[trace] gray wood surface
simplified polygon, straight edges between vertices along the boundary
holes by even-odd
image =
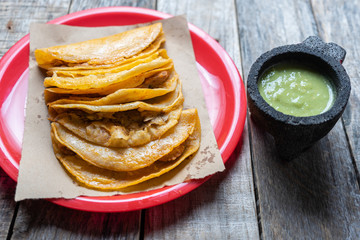
[[[253,191],[251,163],[249,152],[249,145],[247,137],[247,130],[245,129],[243,139],[229,161],[226,171],[216,175],[200,187],[189,194],[166,204],[146,210],[145,227],[145,239],[205,239],[209,238],[218,239],[255,239],[259,238],[254,195]],[[240,51],[238,41],[237,22],[234,2],[230,1],[162,1],[158,0],[158,11],[166,12],[175,15],[186,14],[188,21],[207,32],[222,45],[232,58],[239,69],[241,69]]]
[[[265,239],[358,239],[360,233],[359,210],[359,190],[349,148],[341,120],[329,134],[300,157],[289,163],[283,162],[277,158],[272,137],[259,128],[251,120],[250,137],[255,176],[255,183],[257,188],[259,219],[261,223],[261,235]],[[320,20],[323,16],[316,15],[316,19],[314,18],[312,5],[307,1],[282,1],[275,5],[273,2],[255,1],[238,2],[239,27],[244,71],[246,75],[252,64],[260,54],[276,46],[301,42],[309,35],[317,35],[319,25],[329,22],[336,22],[336,18]],[[328,10],[322,9],[323,5],[319,4],[317,11],[325,11],[328,15]],[[261,12],[261,18],[251,17]],[[338,12],[335,16],[347,14]],[[253,4],[251,8],[245,7],[249,4]]]
[[[140,227],[141,211],[137,211],[126,213],[107,214],[101,213],[83,213],[79,211],[64,208],[53,204],[43,200],[30,200],[21,202],[11,234],[12,239],[77,239],[81,238],[102,239],[139,239],[140,235]],[[107,6],[127,5],[137,6],[136,1],[55,1],[54,3],[44,2],[30,5],[23,9],[27,12],[45,11],[50,15],[44,15],[44,19],[36,19],[40,22],[46,22],[54,18],[74,12],[94,7]],[[24,29],[24,33],[28,32],[29,25],[31,21],[23,19],[22,24]],[[149,2],[139,1],[141,7],[150,7]],[[49,6],[56,8],[58,12],[52,13]],[[34,19],[31,15],[28,19]],[[44,5],[47,6],[44,11]],[[61,13],[59,9],[63,10]]]
[[[360,115],[359,107],[360,103],[360,73],[359,69],[360,49],[359,43],[360,35],[359,27],[360,19],[360,1],[340,1],[336,0],[334,4],[330,4],[326,1],[313,1],[312,4],[314,13],[316,16],[317,25],[319,26],[319,35],[324,39],[335,42],[342,46],[347,51],[347,55],[343,64],[347,71],[351,79],[352,89],[348,105],[343,115],[343,120],[353,156],[357,169],[357,175],[358,183],[360,180],[359,172],[360,166],[360,127],[359,123]],[[341,34],[336,30],[341,29]]]
[[[0,18],[0,54],[1,56],[14,44],[29,32],[29,24],[32,22],[45,22],[56,17],[66,14],[70,1],[64,1],[17,1],[15,5],[13,1],[0,1],[0,7],[1,11]],[[0,218],[0,239],[5,239],[11,235],[12,228],[11,223],[12,219],[16,220],[16,215],[14,198],[15,188],[16,184],[0,168],[0,207],[1,211]]]
[[[120,6],[126,6],[139,7],[146,8],[155,9],[156,4],[156,0],[73,0],[71,3],[69,10],[70,13],[87,9],[95,8],[99,7]]]
[[[144,233],[145,239],[259,239],[258,227],[256,219],[254,197],[248,194],[252,192],[252,183],[248,178],[251,173],[244,173],[244,169],[250,168],[249,162],[241,158],[242,155],[246,155],[248,145],[246,136],[243,137],[235,151],[226,164],[227,170],[214,176],[209,180],[197,189],[182,197],[168,203],[145,210],[145,228]]]
[[[16,184],[11,178],[7,176],[5,172],[1,169],[0,170],[0,224],[0,239],[6,239],[11,223],[15,213],[15,207],[16,205],[14,201],[15,188]]]
[[[0,239],[192,239],[360,239],[360,194],[359,183],[360,149],[359,132],[360,78],[359,63],[360,51],[358,42],[360,38],[360,1],[330,0],[282,0],[267,1],[255,0],[200,0],[196,1],[136,0],[54,0],[0,1],[0,57],[4,54],[13,44],[29,32],[29,23],[34,22],[44,22],[75,11],[104,6],[137,6],[154,9],[174,15],[186,14],[190,22],[207,32],[220,43],[231,56],[246,82],[248,72],[253,62],[264,52],[276,46],[301,42],[309,35],[317,35],[328,41],[338,43],[348,51],[344,64],[351,79],[352,89],[350,100],[342,118],[328,135],[292,162],[282,162],[277,158],[272,137],[261,129],[248,117],[241,140],[226,165],[226,171],[216,175],[197,189],[180,198],[165,204],[144,210],[124,213],[92,213],[73,210],[58,206],[45,200],[27,200],[17,204],[13,201],[16,184],[0,168]]]
[[[29,26],[31,22],[46,22],[57,17],[67,14],[70,2],[70,0],[22,0],[16,1],[8,0],[2,0],[0,3],[0,12],[1,10],[0,19],[1,24],[0,27],[0,52],[1,56],[14,44],[24,36],[29,33]]]
[[[115,213],[111,214],[103,213],[95,213],[78,211],[62,207],[51,203],[45,200],[26,200],[21,203],[13,231],[12,239],[139,239],[140,235],[139,227],[140,223],[140,211],[123,213]]]

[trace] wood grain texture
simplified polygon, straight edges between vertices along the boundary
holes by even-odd
[[[121,6],[127,6],[138,7],[154,9],[156,5],[156,0],[73,0],[70,7],[70,12],[74,12],[83,10],[88,9],[100,7]]]
[[[245,128],[242,139],[226,166],[227,170],[214,176],[200,187],[189,194],[163,205],[146,210],[144,237],[148,239],[258,239],[259,235],[256,214],[252,174],[249,152],[249,144],[247,136],[247,129]],[[237,67],[241,70],[241,63],[234,1],[158,1],[158,10],[174,15],[186,14],[188,21],[207,32],[221,44],[234,60]]]
[[[332,41],[340,45],[347,51],[347,55],[343,64],[351,80],[352,89],[348,105],[343,115],[343,120],[349,140],[354,159],[359,173],[360,169],[360,128],[359,124],[360,114],[359,108],[360,102],[360,72],[359,68],[360,50],[359,42],[360,36],[359,26],[360,20],[360,16],[359,12],[360,8],[360,1],[343,1],[337,0],[331,4],[326,1],[312,1],[313,10],[316,17],[316,21],[319,28],[319,33],[321,37],[327,41]],[[358,175],[358,179],[360,182],[360,176]]]
[[[255,178],[258,195],[258,208],[262,234],[263,239],[359,239],[359,198],[356,177],[341,120],[328,135],[316,144],[308,151],[290,163],[280,161],[277,157],[272,137],[266,133],[250,120],[252,156],[255,174]],[[276,46],[301,42],[309,35],[317,35],[318,31],[316,25],[311,6],[308,1],[289,1],[237,1],[239,22],[239,28],[244,72],[248,74],[251,64],[264,52]],[[257,13],[261,13],[259,17],[253,18]]]
[[[6,239],[10,226],[12,220],[14,216],[15,204],[14,198],[15,190],[16,183],[9,177],[8,177],[4,171],[0,168],[0,239]]]
[[[67,13],[70,2],[70,0],[29,0],[14,1],[8,0],[10,1],[0,1],[0,12],[1,10],[0,19],[0,55],[2,56],[15,42],[19,40],[24,36],[29,33],[29,26],[31,22],[47,22],[47,21],[63,15]]]
[[[116,213],[112,214],[98,213],[88,213],[64,208],[53,204],[44,200],[28,200],[20,203],[19,209],[13,229],[12,239],[139,239],[140,235],[140,231],[141,211],[137,211],[125,213]],[[65,15],[69,12],[73,12],[96,7],[119,5],[138,5],[149,8],[151,1],[141,1],[137,2],[133,1],[72,1],[70,7],[70,1],[59,2],[58,0],[57,4],[63,4],[57,8],[64,10],[56,13],[60,15]],[[36,21],[45,22],[56,17],[50,14],[48,9],[39,8],[37,3],[32,3],[31,7],[36,8],[28,11],[42,11],[46,18]],[[45,6],[54,5],[51,1],[40,3]],[[35,18],[30,16],[27,24]]]
[[[29,26],[31,22],[45,22],[53,18],[66,14],[69,1],[62,1],[0,1],[0,49],[0,57],[14,44],[29,32]],[[5,239],[10,231],[11,233],[10,224],[15,212],[15,207],[14,196],[16,183],[11,179],[0,169],[0,239]]]
[[[138,229],[140,216],[140,211],[133,212],[108,214],[104,213],[93,213],[74,210],[55,205],[45,200],[24,200],[21,204],[14,228],[12,239],[139,239],[139,233]]]
[[[242,155],[246,155],[248,149],[247,136],[245,135],[226,164],[226,170],[221,173],[217,173],[201,186],[195,190],[180,198],[159,206],[145,210],[145,226],[144,235],[145,239],[258,239],[259,237],[255,213],[255,204],[249,190],[246,194],[244,189],[252,189],[252,183],[247,178],[247,174],[240,175],[245,168],[250,168],[248,161],[240,159]]]
[[[144,220],[144,239],[258,239],[260,234],[261,239],[360,239],[360,193],[359,188],[360,174],[360,130],[358,122],[360,98],[359,44],[360,34],[360,2],[340,0],[283,0],[266,1],[256,0],[175,1],[157,0],[42,0],[18,1],[2,0],[0,4],[0,57],[4,54],[13,44],[29,32],[29,23],[34,22],[45,22],[68,13],[103,6],[137,6],[154,9],[175,15],[186,14],[190,22],[206,31],[221,44],[233,59],[245,81],[252,63],[264,52],[276,46],[301,42],[309,35],[318,35],[326,41],[336,42],[348,51],[344,64],[353,84],[349,102],[342,118],[330,133],[305,153],[291,162],[282,162],[277,158],[272,137],[260,129],[249,117],[240,143],[226,165],[226,171],[217,174],[197,189],[183,197],[162,205],[141,211],[109,214],[82,212],[61,207],[44,200],[27,200],[17,204],[13,201],[16,183],[0,168],[0,239],[48,239],[142,239],[141,228]]]
[[[241,48],[241,56],[243,64],[244,78],[246,80],[252,63],[264,52],[281,45],[297,43],[302,41],[310,35],[317,35],[316,24],[311,12],[311,8],[307,1],[294,1],[290,0],[284,1],[243,1],[237,0],[238,25],[239,29],[239,36]]]

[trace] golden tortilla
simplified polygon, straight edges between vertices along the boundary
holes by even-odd
[[[59,124],[53,122],[51,125],[55,136],[58,141],[74,152],[87,162],[99,167],[115,171],[134,171],[148,166],[169,153],[175,148],[184,142],[194,130],[197,117],[197,110],[194,109],[183,110],[177,125],[171,129],[159,139],[150,142],[142,146],[125,148],[115,148],[103,147],[89,142],[75,135]]]
[[[51,136],[55,156],[66,170],[80,185],[98,190],[107,191],[140,188],[142,182],[158,177],[172,170],[197,151],[200,147],[201,129],[199,117],[196,109],[183,110],[184,99],[180,79],[174,68],[174,62],[160,46],[166,41],[161,22],[148,26],[138,28],[110,36],[71,44],[34,50],[38,66],[47,70],[48,77],[44,78],[44,97],[48,108],[51,125]]]
[[[82,117],[74,113],[68,113],[60,114],[54,121],[60,124],[78,136],[90,142],[107,147],[134,147],[146,144],[152,141],[160,138],[171,128],[177,124],[181,114],[182,106],[167,113],[151,112],[146,111],[140,112],[136,110],[122,112],[112,119],[101,119],[93,121],[90,120],[85,117]]]
[[[155,40],[152,44],[141,52],[127,59],[122,60],[122,61],[111,64],[94,65],[90,65],[86,63],[74,63],[68,64],[72,66],[65,66],[55,67],[49,68],[47,73],[50,77],[54,72],[56,72],[58,76],[82,76],[87,74],[85,73],[91,73],[88,70],[100,69],[111,68],[119,66],[136,60],[140,58],[144,58],[151,55],[152,54],[160,48],[161,46],[165,41],[165,36],[163,32],[155,39]],[[84,72],[81,70],[85,70]]]
[[[194,131],[182,146],[185,146],[179,157],[170,161],[168,159],[163,161],[162,158],[168,158],[171,153],[160,159],[149,166],[141,169],[129,172],[118,172],[99,168],[83,160],[77,155],[67,149],[64,150],[64,146],[57,141],[55,137],[52,137],[54,149],[56,156],[68,172],[70,174],[79,182],[87,187],[103,191],[120,190],[130,186],[132,186],[159,176],[168,172],[175,168],[199,149],[201,133],[200,122],[198,118],[196,120],[196,125]]]
[[[169,79],[162,84],[156,88],[150,89],[152,88],[130,88],[120,89],[104,97],[98,98],[76,97],[70,97],[67,99],[59,99],[51,104],[77,104],[98,105],[96,106],[118,104],[136,101],[140,101],[153,98],[164,95],[175,90],[178,84],[178,74],[173,71]]]
[[[96,88],[103,88],[108,86],[114,84],[120,83],[129,79],[135,76],[155,69],[171,63],[173,61],[165,55],[164,51],[159,51],[158,56],[151,56],[145,59],[140,59],[131,64],[125,68],[119,67],[122,69],[118,72],[111,72],[103,74],[95,75],[88,75],[80,77],[60,77],[55,74],[51,77],[45,78],[44,83],[44,87],[57,87],[67,89],[80,89],[80,90]]]
[[[46,69],[56,66],[66,65],[69,63],[86,63],[90,65],[112,64],[134,56],[149,46],[162,32],[162,23],[157,23],[152,25],[143,27],[137,28],[110,36],[76,43],[35,50],[35,54],[36,60],[39,66]]]
[[[79,96],[87,95],[102,96],[110,94],[120,89],[129,88],[133,88],[138,87],[149,80],[160,74],[162,75],[165,71],[169,76],[173,68],[173,62],[162,67],[152,70],[146,72],[132,77],[124,81],[104,87],[100,88],[86,89],[66,89],[54,87],[46,88],[44,92],[45,101],[47,104],[56,100],[63,98],[68,98],[74,95],[81,95]]]
[[[107,116],[117,112],[126,111],[137,109],[139,111],[147,111],[168,112],[174,109],[183,104],[184,98],[182,92],[180,80],[178,80],[177,86],[175,90],[165,95],[157,97],[143,101],[137,101],[126,103],[114,105],[104,105],[100,106],[84,104],[57,104],[57,101],[48,104],[50,119],[54,119],[57,115],[65,112],[69,112],[74,110],[78,110],[83,111],[89,114],[106,114]]]

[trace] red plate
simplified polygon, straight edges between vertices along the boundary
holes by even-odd
[[[246,100],[243,82],[235,65],[223,48],[212,38],[206,33],[193,25],[189,25],[196,58],[211,121],[223,160],[226,162],[236,146],[243,130],[246,113]],[[24,123],[24,109],[27,87],[29,52],[29,35],[26,35],[11,48],[3,57],[0,62],[0,150],[0,165],[8,175],[16,181],[18,175],[19,163],[21,156],[21,147]],[[51,202],[74,209],[103,212],[115,212],[136,210],[150,207],[161,204],[179,197],[198,187],[209,178],[205,178],[155,190],[133,194],[105,197],[79,197],[70,200],[60,199],[49,199]],[[171,17],[171,15],[148,9],[128,7],[107,7],[87,10],[70,14],[50,21],[51,24],[62,24],[87,27],[137,24]]]

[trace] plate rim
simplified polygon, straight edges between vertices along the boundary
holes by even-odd
[[[103,197],[86,197],[80,196],[73,199],[46,199],[56,204],[73,209],[95,212],[120,212],[138,210],[151,207],[168,202],[186,194],[195,189],[208,180],[212,176],[209,176],[202,179],[192,180],[191,181],[161,188],[157,190],[152,190],[155,194],[130,199],[111,199],[115,196]],[[190,32],[196,35],[217,52],[218,56],[222,61],[231,81],[231,84],[234,91],[234,115],[231,127],[222,145],[219,149],[221,153],[224,163],[225,163],[233,152],[238,143],[243,132],[246,118],[247,104],[244,84],[240,74],[235,64],[231,58],[221,45],[203,30],[188,22]],[[145,15],[162,19],[173,17],[172,15],[155,10],[137,7],[117,6],[119,7],[104,7],[88,9],[72,13],[59,17],[47,22],[49,24],[65,24],[70,21],[91,15],[109,13],[129,13]],[[27,34],[12,46],[3,56],[0,60],[0,81],[2,81],[3,74],[14,57],[24,48],[30,43],[29,34]],[[4,151],[5,147],[3,141],[2,136],[0,136],[0,148],[1,166],[6,173],[16,182],[19,168],[16,169],[17,173],[12,172],[15,165],[11,163],[11,159],[9,159]],[[98,208],[99,203],[106,203],[106,208]],[[119,207],[119,203],[128,203],[128,207]],[[153,202],[152,198],[159,198],[163,199],[160,201]],[[127,195],[117,195],[120,196],[129,196]],[[0,127],[3,127],[0,121]]]

